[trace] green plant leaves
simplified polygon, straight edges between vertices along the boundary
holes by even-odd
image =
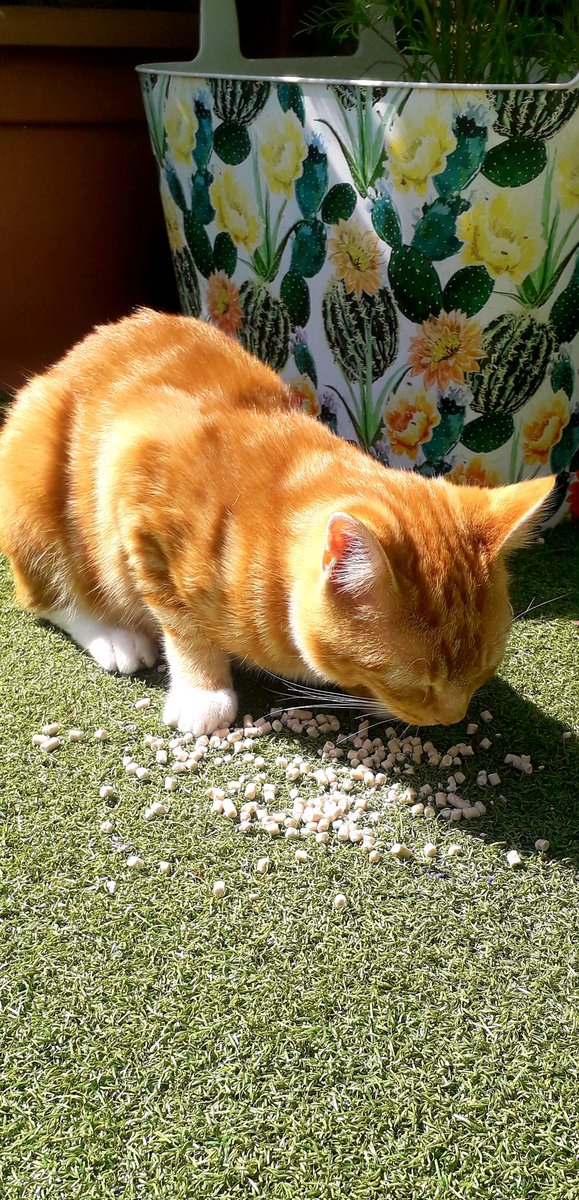
[[[575,373],[571,361],[566,354],[557,359],[553,366],[551,374],[551,386],[554,393],[562,389],[570,400],[574,392]]]
[[[326,249],[326,230],[321,221],[315,219],[301,221],[296,225],[291,257],[291,268],[294,272],[307,278],[313,277],[320,271],[325,261]]]
[[[531,181],[541,174],[547,164],[547,152],[543,142],[524,137],[510,139],[490,149],[484,159],[481,170],[483,175],[496,185],[502,187],[518,187]]]
[[[214,145],[216,153],[222,161],[229,165],[236,165],[242,162],[249,156],[251,149],[251,144],[248,132],[244,125],[231,121],[223,123],[216,128],[214,135]]]
[[[213,177],[211,173],[198,171],[192,179],[191,188],[191,211],[197,221],[204,225],[210,224],[215,215],[215,211],[211,203],[209,190],[210,186],[213,181]]]
[[[401,312],[413,322],[421,323],[432,315],[438,315],[442,306],[442,290],[438,276],[433,266],[421,252],[413,247],[402,245],[393,248],[388,269],[390,286],[397,305]]]
[[[422,215],[416,226],[411,245],[431,260],[442,260],[457,254],[463,244],[456,234],[456,223],[458,215],[469,207],[468,202],[459,196],[453,196],[448,199],[438,198],[430,204],[423,207]]]
[[[372,224],[378,236],[390,246],[400,246],[402,242],[402,230],[399,215],[390,197],[386,195],[380,197],[373,203],[371,213]]]
[[[484,266],[470,266],[460,269],[454,273],[448,281],[443,291],[443,306],[446,312],[459,310],[469,317],[479,312],[490,297],[494,288],[494,281]]]
[[[460,440],[465,447],[476,453],[486,453],[496,449],[505,444],[514,435],[514,421],[510,414],[494,413],[479,417],[467,424],[464,429]]]
[[[321,208],[321,218],[325,224],[335,224],[340,220],[348,220],[353,213],[357,202],[357,196],[353,187],[348,183],[341,183],[333,186],[328,192],[323,201]]]
[[[311,305],[308,285],[302,275],[295,271],[290,269],[283,278],[280,287],[280,296],[287,308],[292,326],[305,326],[310,317]]]

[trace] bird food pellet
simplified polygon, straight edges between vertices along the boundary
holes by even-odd
[[[80,729],[69,729],[67,736],[69,741],[76,742],[81,742],[84,738],[84,732]]]
[[[139,711],[147,709],[150,705],[151,701],[149,697],[144,697],[135,701],[135,709]]]
[[[220,899],[224,896],[226,889],[226,883],[222,880],[217,880],[213,885],[213,895],[216,899]]]
[[[549,840],[545,839],[538,839],[535,843],[535,849],[540,853],[545,853],[549,850],[550,844]]]
[[[99,795],[101,799],[107,799],[113,797],[115,793],[115,791],[112,785],[102,785],[99,791]]]
[[[94,739],[100,741],[104,741],[108,740],[110,735],[105,729],[100,728],[94,731]]]
[[[127,858],[126,863],[127,867],[132,870],[141,870],[145,868],[145,863],[143,859],[137,855],[132,855]]]
[[[60,724],[52,722],[54,723],[49,723],[43,726],[41,732],[47,737],[52,737],[60,732]]]
[[[394,843],[390,850],[391,855],[399,859],[406,859],[414,857],[411,849],[403,843]]]
[[[104,884],[105,890],[112,896],[116,891],[117,886],[116,881],[112,880],[106,880]]]
[[[459,844],[451,844],[446,850],[446,857],[456,857],[462,855],[462,846]]]
[[[136,777],[139,781],[145,782],[150,780],[151,776],[150,770],[143,766],[139,766],[134,773]]]
[[[307,851],[302,849],[297,849],[295,852],[295,859],[297,863],[303,863],[307,862],[309,857]]]
[[[45,739],[41,744],[41,749],[47,753],[51,753],[58,749],[62,743],[60,737],[52,736]]]
[[[333,902],[333,906],[335,910],[339,911],[345,908],[347,904],[347,897],[343,894],[337,894],[334,898]]]
[[[268,873],[270,864],[270,859],[265,856],[260,858],[259,858],[256,865],[256,869],[258,873],[263,874]]]
[[[104,834],[111,834],[114,830],[114,823],[110,820],[104,820],[100,826],[100,831]]]
[[[431,859],[436,857],[438,852],[437,846],[432,843],[426,843],[423,848],[423,854],[427,859]]]
[[[512,850],[507,853],[507,863],[510,868],[516,868],[522,865],[522,859],[517,850]]]
[[[159,862],[158,869],[160,874],[166,876],[172,873],[172,866],[170,862],[163,860]]]

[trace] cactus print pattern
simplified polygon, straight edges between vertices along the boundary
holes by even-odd
[[[176,73],[141,76],[152,142],[160,172],[162,200],[183,310],[218,324],[290,382],[298,404],[384,463],[475,485],[495,485],[553,471],[559,476],[559,517],[569,510],[564,495],[576,469],[579,435],[579,88],[450,89],[197,78]]]

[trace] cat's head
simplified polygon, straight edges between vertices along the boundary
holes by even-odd
[[[427,481],[410,472],[389,472],[387,505],[377,507],[375,499],[348,505],[349,510],[326,515],[318,533],[319,561],[292,613],[293,630],[303,656],[312,670],[351,694],[371,696],[388,714],[414,725],[450,724],[462,719],[472,695],[494,672],[502,659],[512,619],[504,555],[526,541],[555,482],[553,477],[493,489],[457,486],[440,479]]]

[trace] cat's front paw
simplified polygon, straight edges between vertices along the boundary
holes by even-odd
[[[233,722],[237,711],[237,698],[233,689],[222,689],[215,691],[199,688],[181,682],[173,685],[167,697],[163,717],[165,723],[185,733],[190,732],[196,737],[213,733],[216,729],[228,726]]]

